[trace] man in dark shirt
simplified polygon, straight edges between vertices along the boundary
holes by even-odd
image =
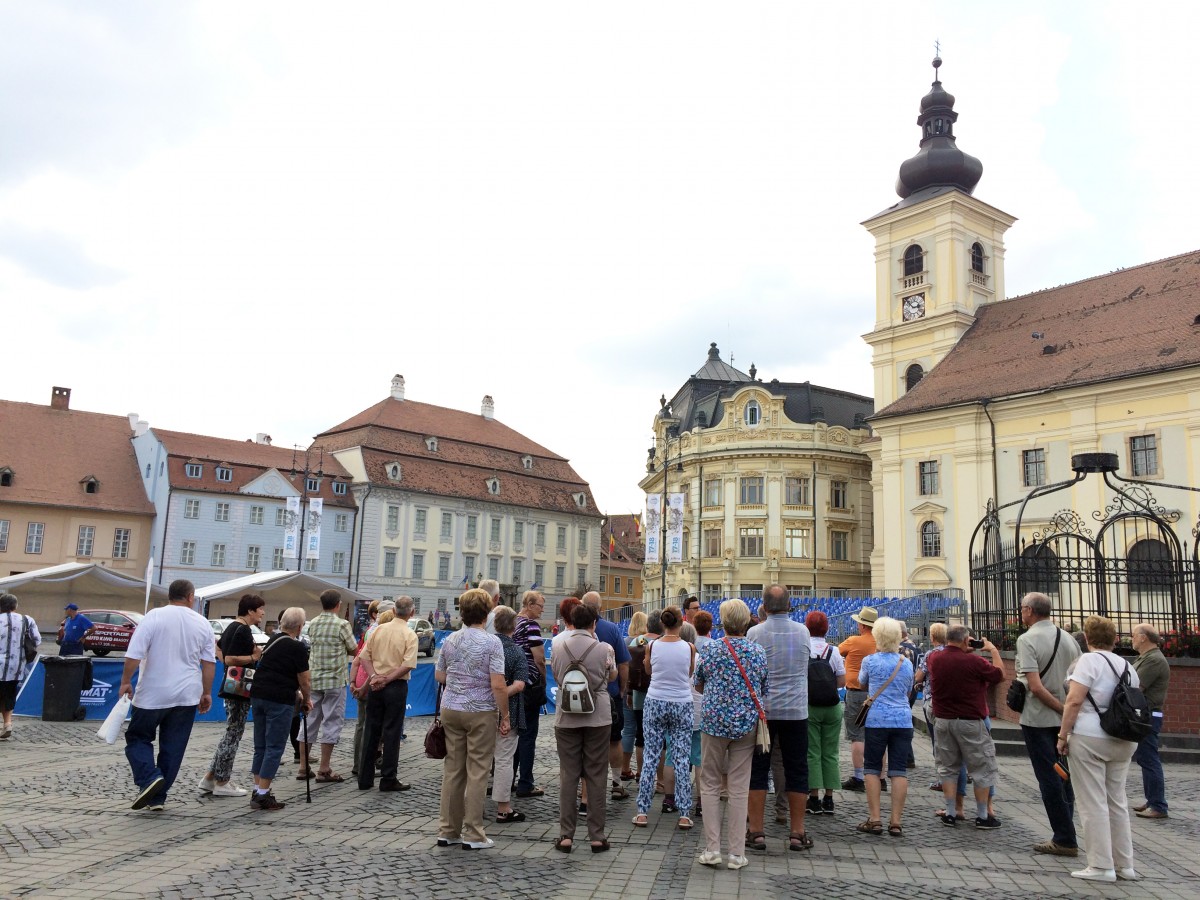
[[[987,693],[989,686],[1002,682],[1004,675],[999,650],[985,638],[981,647],[991,655],[990,663],[974,653],[969,643],[969,631],[963,624],[948,628],[945,651],[931,655],[926,664],[937,688],[933,700],[933,713],[935,717],[936,761],[947,807],[941,818],[944,825],[953,827],[958,823],[953,813],[959,768],[965,764],[972,778],[977,812],[975,827],[982,829],[998,829],[1002,822],[987,812],[989,790],[994,786],[998,772],[994,745],[986,721],[989,715]]]
[[[1168,818],[1168,806],[1165,795],[1165,780],[1161,763],[1158,738],[1163,722],[1163,710],[1170,678],[1170,667],[1159,647],[1161,640],[1155,628],[1148,623],[1139,623],[1132,628],[1132,645],[1139,655],[1133,665],[1139,676],[1141,688],[1152,708],[1152,732],[1141,740],[1132,758],[1142,769],[1145,803],[1134,808],[1136,815],[1141,818],[1160,819]]]

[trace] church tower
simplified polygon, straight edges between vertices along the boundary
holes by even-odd
[[[902,200],[862,223],[876,240],[876,327],[863,338],[873,347],[875,410],[882,411],[906,392],[946,355],[973,323],[975,311],[984,304],[1004,297],[1004,234],[1016,219],[972,196],[984,170],[980,161],[957,148],[953,128],[958,116],[954,109],[954,97],[944,89],[938,77],[941,59],[933,59],[935,78],[930,91],[921,100],[918,119],[921,135],[919,152],[901,165],[896,190]]]

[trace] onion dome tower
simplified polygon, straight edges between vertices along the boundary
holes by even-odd
[[[919,152],[901,165],[895,191],[903,199],[926,188],[937,186],[955,187],[970,195],[982,176],[983,168],[981,161],[957,148],[952,128],[959,115],[953,110],[955,98],[943,88],[938,71],[942,63],[940,56],[933,59],[935,77],[931,89],[921,100],[917,122],[922,131]]]

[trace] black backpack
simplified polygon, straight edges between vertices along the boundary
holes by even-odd
[[[837,679],[830,662],[833,650],[832,646],[827,646],[824,654],[820,656],[810,657],[808,672],[808,697],[810,706],[825,707],[837,706],[840,702],[837,684]]]
[[[1089,691],[1088,698],[1098,713],[1102,729],[1108,734],[1116,738],[1136,743],[1152,732],[1152,712],[1150,704],[1141,690],[1131,684],[1129,665],[1125,662],[1125,667],[1115,687],[1107,709],[1101,713]],[[1116,677],[1116,670],[1105,654],[1101,655]]]

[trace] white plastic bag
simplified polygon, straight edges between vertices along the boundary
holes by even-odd
[[[127,697],[120,697],[97,732],[97,736],[110,744],[115,743],[121,732],[121,726],[129,713],[132,701]]]

